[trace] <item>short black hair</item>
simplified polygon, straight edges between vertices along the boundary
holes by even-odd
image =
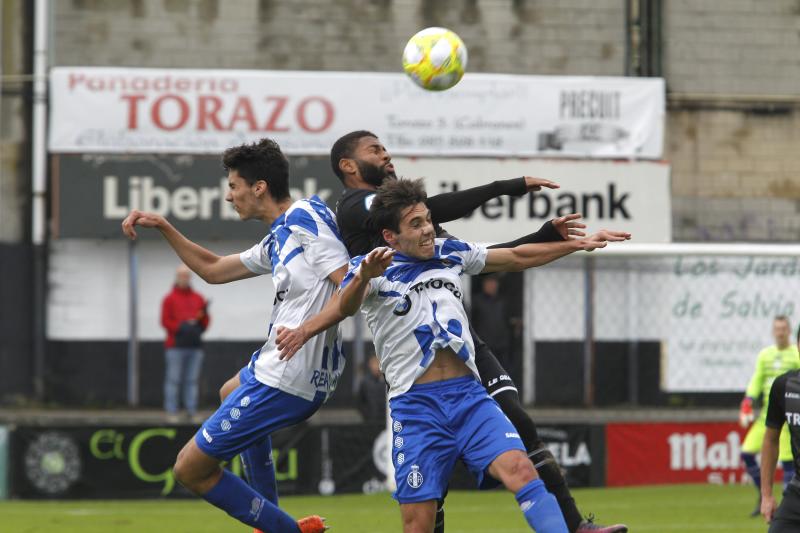
[[[366,130],[358,130],[349,133],[337,139],[331,149],[330,157],[332,170],[337,177],[343,182],[345,178],[339,167],[339,162],[343,159],[349,159],[353,156],[356,146],[361,139],[365,137],[370,137],[379,138],[373,133]]]
[[[226,171],[236,171],[249,185],[253,185],[261,179],[267,183],[270,195],[277,201],[283,200],[289,197],[289,163],[276,141],[264,138],[256,142],[229,148],[224,152],[222,158],[223,166]]]
[[[414,180],[401,178],[396,180],[388,180],[378,188],[370,208],[371,229],[380,234],[384,228],[399,233],[399,228],[402,212],[406,208],[427,201],[427,196],[422,178]]]

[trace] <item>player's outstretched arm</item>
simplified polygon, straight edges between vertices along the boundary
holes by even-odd
[[[246,268],[239,258],[238,254],[219,256],[188,239],[162,216],[154,213],[133,210],[122,222],[122,229],[124,234],[134,241],[137,237],[136,226],[158,229],[179,257],[188,267],[205,281],[214,284],[225,283],[258,275]]]
[[[394,250],[384,247],[378,247],[373,250],[364,258],[354,276],[340,293],[340,312],[346,316],[352,316],[358,311],[364,299],[369,283],[370,279],[374,278],[383,274],[392,262]]]
[[[295,328],[278,327],[276,331],[276,345],[280,352],[279,360],[290,360],[308,340],[338,323],[346,317],[340,311],[339,293],[337,290],[319,313]],[[347,265],[344,265],[327,276],[338,288],[347,272]]]
[[[776,429],[771,427],[767,427],[765,433],[761,451],[761,513],[764,517],[767,523],[770,523],[776,509],[776,503],[773,493],[774,474],[778,457],[780,428]]]
[[[587,238],[579,239],[573,239],[561,242],[528,244],[506,249],[488,249],[486,261],[483,273],[505,271],[519,271],[546,264],[578,250],[589,251],[606,246],[608,242],[616,242],[630,239],[631,233],[605,230],[601,230]]]
[[[581,222],[582,214],[572,213],[552,220],[544,223],[540,229],[535,232],[509,242],[500,243],[489,246],[488,249],[505,248],[511,248],[525,244],[549,242],[556,242],[578,237],[584,237],[586,233],[582,231],[586,226]]]
[[[467,215],[484,203],[496,197],[505,195],[520,196],[530,191],[538,191],[543,187],[553,189],[560,188],[558,184],[546,179],[527,176],[519,178],[500,180],[468,189],[439,194],[431,197],[425,202],[431,213],[433,223],[441,223],[459,219]]]

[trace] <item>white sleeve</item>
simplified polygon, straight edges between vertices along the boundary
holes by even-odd
[[[303,248],[303,253],[308,264],[312,266],[321,279],[337,269],[348,264],[350,258],[344,245],[338,234],[338,229],[333,221],[332,212],[326,221],[314,208],[306,209],[298,206],[287,217],[286,223]],[[323,208],[329,212],[328,207]]]
[[[239,255],[240,260],[245,267],[252,272],[258,274],[268,274],[272,272],[272,265],[269,256],[267,243],[268,237],[249,249],[242,252]]]
[[[485,267],[488,249],[475,243],[470,243],[450,238],[441,243],[441,256],[454,256],[459,258],[462,265],[462,272],[466,274],[473,275],[479,274]]]

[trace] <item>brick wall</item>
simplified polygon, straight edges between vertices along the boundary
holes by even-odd
[[[623,4],[618,0],[380,0],[353,2],[321,0],[237,0],[233,3],[216,0],[61,0],[53,2],[56,40],[55,63],[61,65],[345,70],[398,71],[400,54],[407,39],[424,26],[441,25],[454,29],[469,44],[470,68],[477,71],[537,74],[564,74],[619,75],[623,74],[624,38]]]
[[[681,93],[711,93],[721,95],[800,95],[800,0],[664,0],[664,45],[665,73],[670,91]]]

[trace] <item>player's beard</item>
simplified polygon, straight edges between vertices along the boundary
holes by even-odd
[[[396,179],[396,175],[394,171],[388,171],[385,166],[378,166],[362,160],[356,160],[362,179],[369,184],[376,187],[380,187],[383,183],[385,179]]]

